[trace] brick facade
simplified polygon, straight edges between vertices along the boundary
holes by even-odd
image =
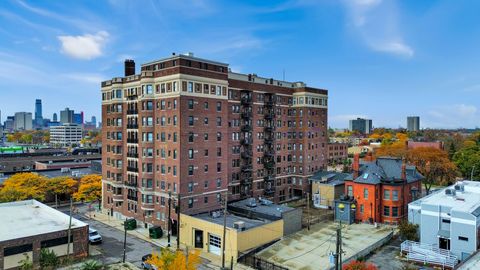
[[[228,65],[185,55],[179,55],[142,65],[141,74],[117,78],[102,83],[103,207],[118,218],[133,217],[144,223],[166,226],[169,193],[175,206],[180,198],[182,213],[191,214],[211,211],[219,208],[221,199],[227,191],[229,201],[255,196],[265,196],[276,202],[283,202],[303,196],[308,189],[308,177],[314,172],[325,167],[327,162],[327,90],[311,88],[302,83],[294,83],[229,72]],[[172,219],[176,221],[176,214],[172,207]]]

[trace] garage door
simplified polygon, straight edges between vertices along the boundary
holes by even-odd
[[[209,244],[208,248],[209,252],[217,255],[221,255],[221,239],[220,237],[215,235],[209,234]]]

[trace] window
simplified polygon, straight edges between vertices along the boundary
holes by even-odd
[[[188,102],[188,109],[193,109],[194,103],[193,99],[189,99]]]
[[[216,184],[217,188],[220,188],[221,186],[222,181],[221,180],[219,177],[216,181],[217,181]]]
[[[208,138],[208,133],[204,133],[204,140],[206,140],[207,142]]]
[[[188,175],[191,176],[193,175],[194,170],[194,166],[193,165],[189,165],[188,168]]]
[[[187,92],[192,93],[193,91],[193,82],[188,82]]]
[[[208,125],[208,119],[206,116],[204,119],[204,124],[207,125]]]
[[[383,215],[386,216],[390,216],[390,207],[388,206],[384,206],[384,208]]]
[[[221,110],[221,102],[217,102],[216,105],[217,112],[220,112]]]
[[[188,185],[188,192],[191,193],[193,192],[193,186],[194,186],[193,182],[189,182]]]
[[[193,132],[189,132],[188,138],[188,142],[193,142],[194,140],[194,133]]]
[[[458,240],[465,241],[469,242],[468,241],[468,238],[467,237],[459,236],[458,235]]]
[[[217,141],[221,141],[222,140],[222,136],[221,132],[217,132]]]
[[[390,200],[390,190],[386,189],[384,191],[384,200]]]
[[[364,206],[362,203],[360,206],[360,213],[362,213],[363,215],[364,211]]]
[[[450,224],[451,222],[451,220],[449,219],[442,219],[442,222],[445,223]]]
[[[392,217],[398,217],[398,207],[392,207]]]
[[[194,157],[194,150],[193,149],[189,149],[188,152],[188,157],[189,159],[193,159]]]
[[[221,117],[217,117],[216,120],[217,126],[221,126],[222,125],[222,121]]]
[[[194,117],[193,116],[189,116],[188,119],[189,126],[193,126],[194,124]]]
[[[368,199],[368,189],[366,188],[364,188],[364,199]]]
[[[193,199],[191,198],[189,198],[188,203],[188,208],[193,208]]]
[[[349,197],[353,197],[353,186],[349,185],[348,187],[347,185],[347,194]]]
[[[208,102],[204,102],[204,109],[208,109],[209,107],[209,103]]]
[[[217,163],[217,172],[221,172],[221,163]]]
[[[392,193],[392,200],[394,201],[398,201],[398,190],[393,190]]]

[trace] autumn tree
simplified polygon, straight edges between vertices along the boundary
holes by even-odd
[[[179,269],[186,270],[196,270],[198,265],[201,264],[200,251],[196,250],[192,251],[172,251],[166,248],[163,248],[160,253],[153,253],[152,256],[145,262],[156,267],[156,269],[169,270],[175,270]],[[188,258],[186,257],[188,253]]]
[[[30,199],[44,200],[48,189],[47,183],[48,179],[35,173],[17,173],[12,176],[3,182],[3,186],[0,190],[0,201],[5,202],[16,201]]]
[[[350,262],[344,265],[343,265],[342,269],[345,270],[378,270],[377,266],[371,263],[362,262],[360,261],[354,260]]]
[[[76,181],[70,177],[66,176],[60,176],[62,177],[57,177],[53,178],[48,181],[48,191],[55,196],[55,201],[57,206],[58,204],[58,197],[61,196],[66,197],[70,197],[76,190],[77,185],[77,181]]]
[[[101,193],[102,187],[101,176],[92,174],[93,175],[86,175],[81,178],[79,188],[78,186],[78,191],[73,194],[74,199],[80,201],[90,201],[88,202],[100,200],[102,195]]]
[[[423,183],[427,194],[429,194],[432,185],[435,184],[443,185],[450,184],[454,180],[457,175],[457,169],[454,163],[449,160],[448,153],[440,149],[429,147],[421,147],[413,149],[409,149],[407,153],[407,161],[415,165],[418,171],[424,176]]]

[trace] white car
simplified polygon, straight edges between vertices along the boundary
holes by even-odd
[[[102,238],[98,232],[98,231],[92,228],[89,228],[89,243],[92,244],[100,243],[102,242]]]

